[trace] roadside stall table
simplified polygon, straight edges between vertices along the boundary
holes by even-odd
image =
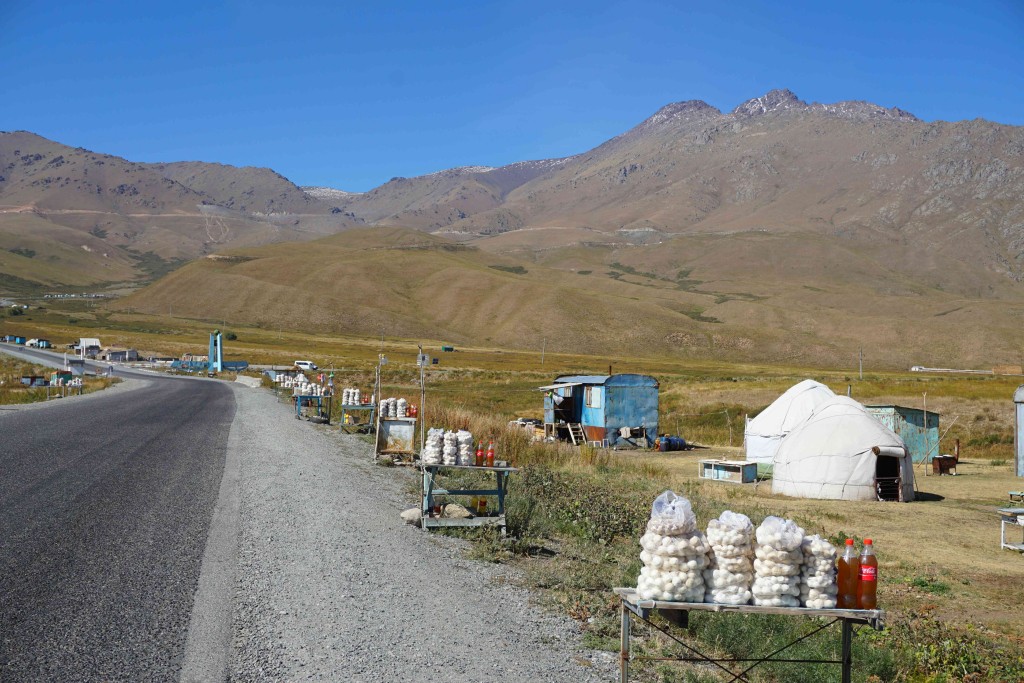
[[[822,609],[777,607],[671,602],[639,599],[635,588],[615,588],[614,592],[619,595],[621,603],[621,628],[620,683],[628,682],[630,662],[651,659],[687,662],[700,662],[716,668],[731,677],[726,681],[749,681],[748,674],[758,665],[769,662],[780,662],[841,665],[841,682],[850,683],[852,672],[852,638],[854,624],[865,625],[879,631],[883,628],[884,611],[878,610]],[[734,614],[739,617],[751,614],[772,614],[799,617],[818,617],[827,620],[796,640],[767,654],[744,657],[712,657],[702,653],[666,628],[654,624],[650,619],[655,611],[672,624],[682,629],[688,628],[689,611],[697,611]],[[687,656],[669,658],[632,657],[630,649],[631,617],[646,623],[687,650]],[[785,658],[779,657],[786,649],[836,624],[841,628],[841,659],[818,660]]]
[[[295,395],[292,397],[294,404],[297,419],[301,419],[303,415],[303,408],[315,406],[317,418],[325,419],[325,424],[330,424],[331,396],[329,395]],[[326,403],[326,412],[324,407]]]
[[[517,468],[506,466],[485,467],[450,465],[421,465],[422,476],[421,495],[421,528],[453,527],[498,526],[504,536],[506,526],[505,507],[505,500],[507,488],[507,479],[510,473],[517,472]],[[435,517],[431,515],[434,505],[434,496],[492,496],[497,498],[498,505],[495,516],[474,517],[465,519],[458,519]],[[488,489],[448,489],[437,487],[436,476],[444,470],[459,470],[476,471],[495,474],[495,487]]]
[[[381,455],[409,456],[408,462],[411,464],[416,452],[415,438],[417,418],[409,416],[403,417],[383,417],[377,413],[374,461]]]
[[[1024,527],[1024,508],[1004,508],[998,510],[1001,520],[1001,549],[1009,549],[1019,551],[1024,551],[1024,542],[1020,543],[1007,542],[1006,537],[1006,530],[1007,526]]]
[[[355,433],[368,433],[373,429],[376,412],[376,406],[373,402],[366,404],[343,404],[341,407],[340,430],[350,434]]]

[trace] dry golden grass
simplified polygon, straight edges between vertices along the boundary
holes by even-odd
[[[696,486],[704,498],[746,510],[757,510],[798,520],[808,532],[832,536],[840,532],[859,538],[872,538],[878,551],[880,566],[880,604],[886,608],[920,608],[930,605],[943,616],[958,621],[976,621],[1018,636],[1024,636],[1024,617],[1015,606],[1024,601],[1024,586],[1012,577],[1019,576],[1024,559],[1019,553],[999,549],[1000,525],[995,509],[1009,505],[1007,491],[1023,488],[1010,463],[994,465],[988,460],[961,460],[957,476],[925,476],[923,466],[914,468],[920,500],[909,504],[798,499],[772,494],[770,481],[742,485],[698,479],[698,460],[712,457],[742,460],[742,449],[716,448],[691,452],[650,455],[649,461],[667,470],[672,487]],[[951,589],[944,596],[915,589],[911,583],[918,576],[946,583]]]
[[[232,251],[233,259],[200,259],[112,306],[120,312],[141,311],[157,316],[172,308],[180,315],[272,330],[304,329],[309,331],[372,336],[382,330],[397,337],[444,338],[457,344],[539,350],[543,346],[561,353],[676,355],[707,360],[726,358],[736,362],[852,363],[860,346],[866,346],[869,364],[891,367],[944,362],[980,367],[1020,361],[1015,334],[1017,323],[1016,297],[971,300],[930,287],[872,286],[891,274],[872,253],[857,253],[855,258],[872,276],[836,280],[849,253],[833,255],[837,262],[815,265],[822,279],[810,280],[794,264],[818,263],[813,254],[826,248],[822,240],[808,253],[806,235],[749,236],[690,241],[618,251],[578,246],[553,260],[506,256],[450,243],[420,232],[392,227],[350,231],[308,244],[287,243]],[[689,270],[709,267],[704,259],[684,267],[697,248],[715,255],[714,279],[689,279]],[[754,268],[746,264],[770,247],[774,258]],[[947,335],[951,310],[964,333]],[[219,296],[195,297],[197,291],[217,292]],[[570,261],[575,271],[558,266]]]
[[[0,405],[22,404],[38,402],[58,397],[64,391],[72,395],[77,394],[78,389],[62,389],[55,387],[48,389],[44,387],[28,387],[20,383],[21,376],[32,375],[48,377],[54,369],[13,358],[4,354],[0,354]],[[85,377],[82,389],[83,394],[101,390],[120,380],[116,378],[96,377]]]

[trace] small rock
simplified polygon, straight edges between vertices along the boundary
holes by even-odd
[[[416,507],[404,510],[401,514],[402,519],[408,524],[418,524],[421,518],[421,511]]]
[[[461,505],[456,503],[451,503],[444,506],[442,514],[442,518],[463,519],[472,517],[472,516],[468,509]]]

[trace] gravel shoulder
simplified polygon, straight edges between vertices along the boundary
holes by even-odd
[[[224,680],[224,669],[232,681],[425,681],[466,683],[470,681],[606,681],[615,678],[613,656],[582,650],[576,625],[532,606],[529,592],[511,585],[507,568],[465,560],[463,542],[427,534],[400,521],[399,512],[409,504],[404,490],[414,473],[371,465],[371,447],[357,438],[299,420],[269,392],[234,386],[237,410],[228,443],[228,458],[193,613],[190,645],[206,642],[205,663],[185,670],[198,679]],[[209,606],[222,599],[234,579],[234,609],[231,626]],[[205,637],[197,637],[204,613],[208,616]],[[231,490],[237,491],[237,509],[231,514]]]

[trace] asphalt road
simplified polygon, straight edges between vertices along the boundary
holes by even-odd
[[[232,390],[221,382],[154,377],[147,374],[117,371],[138,380],[139,388],[116,388],[91,397],[65,399],[31,410],[0,410],[0,681],[176,681],[179,675],[203,553],[222,477],[228,432],[236,409]]]

